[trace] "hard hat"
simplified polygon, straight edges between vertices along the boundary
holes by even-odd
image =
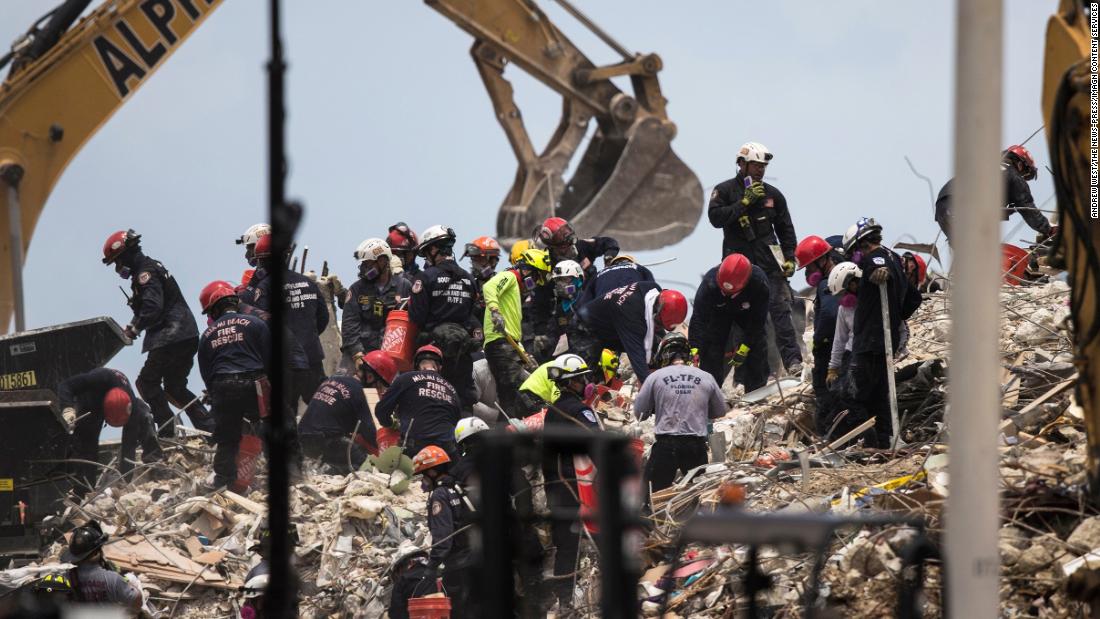
[[[923,284],[926,279],[927,273],[927,264],[923,258],[917,254],[907,251],[902,256],[904,260],[911,260],[916,264],[918,275],[918,280],[917,285]]]
[[[868,218],[864,217],[848,228],[844,236],[843,242],[844,246],[844,252],[849,255],[858,247],[859,242],[871,235],[882,231],[882,226],[877,223],[874,218]]]
[[[434,225],[425,230],[421,237],[422,239],[416,250],[419,255],[424,255],[429,248],[436,247],[443,249],[447,249],[452,248],[456,238],[454,230],[448,227],[440,225]]]
[[[414,251],[418,244],[418,238],[414,231],[404,222],[399,222],[389,227],[388,232],[387,242],[393,250],[402,251]]]
[[[498,242],[493,238],[489,236],[481,236],[466,244],[462,257],[496,256],[499,257],[501,252],[501,248]]]
[[[520,256],[516,263],[517,267],[525,267],[545,273],[549,273],[551,269],[549,253],[545,250],[535,249],[526,249]]]
[[[744,160],[747,162],[758,162],[768,164],[774,155],[762,144],[757,142],[746,142],[739,149],[736,161]]]
[[[102,402],[102,406],[106,423],[113,427],[121,427],[125,426],[130,417],[132,403],[130,394],[121,388],[116,387],[107,391]]]
[[[621,262],[628,262],[633,264],[637,264],[636,258],[634,256],[627,254],[619,254],[610,259],[609,265],[615,265]]]
[[[531,247],[531,241],[527,239],[521,239],[512,246],[510,253],[510,262],[513,266],[516,264],[523,253]]]
[[[109,265],[116,261],[128,248],[133,247],[139,244],[141,236],[131,229],[124,231],[120,230],[111,234],[106,241],[103,247],[103,263]]]
[[[1037,176],[1037,168],[1033,159],[1028,150],[1023,145],[1011,145],[1002,152],[1002,159],[1014,159],[1018,160],[1024,164],[1026,168],[1023,177],[1027,180],[1034,180]]]
[[[261,597],[265,594],[270,579],[267,573],[254,576],[247,581],[242,588],[243,597],[246,599],[253,599]]]
[[[676,290],[661,290],[658,299],[660,307],[657,317],[662,326],[667,330],[671,329],[676,325],[681,323],[686,319],[688,307],[686,299],[682,293]]]
[[[396,255],[391,255],[390,262],[390,270],[392,275],[399,275],[404,272],[404,267],[401,258]]]
[[[461,443],[472,436],[483,431],[489,430],[488,424],[480,418],[471,416],[460,419],[455,429],[455,439],[457,443]]]
[[[686,360],[690,358],[691,354],[691,349],[687,338],[680,332],[673,331],[665,335],[659,344],[656,356],[657,362],[659,367],[664,367],[671,364],[675,356],[679,355]]]
[[[429,344],[419,347],[414,356],[414,366],[418,366],[420,362],[423,358],[434,358],[441,366],[443,362],[443,353],[438,347]]]
[[[382,257],[386,258],[388,263],[393,254],[392,253],[390,247],[385,240],[378,238],[369,238],[359,244],[353,255],[356,260],[360,262],[377,260]]]
[[[538,232],[538,237],[541,242],[548,247],[555,247],[568,245],[572,245],[576,240],[576,236],[572,226],[565,219],[558,217],[550,217],[544,221]]]
[[[236,244],[245,245],[254,245],[260,237],[271,233],[271,226],[266,223],[258,223],[249,227],[240,237],[235,240]]]
[[[362,354],[358,355],[356,359],[356,366],[360,371],[365,368],[369,370],[387,386],[392,383],[397,374],[397,367],[395,362],[389,354],[380,350],[375,350]]]
[[[831,245],[824,239],[815,235],[810,235],[801,240],[796,247],[795,253],[798,269],[802,269],[829,253],[832,249]]]
[[[418,452],[413,458],[414,470],[414,474],[420,473],[428,469],[451,462],[450,458],[446,452],[441,448],[435,445],[429,445]]]
[[[76,528],[72,533],[68,547],[61,553],[60,558],[64,563],[77,563],[91,556],[103,546],[108,540],[109,536],[103,532],[98,522],[92,521],[86,525]]]
[[[845,292],[852,278],[857,278],[862,277],[862,271],[855,263],[849,262],[842,262],[834,266],[830,272],[828,280],[828,287],[830,292],[835,295]]]
[[[547,375],[550,380],[557,382],[586,375],[590,373],[590,369],[584,360],[578,355],[570,353],[566,353],[557,357],[550,362],[547,368]]]
[[[249,283],[255,272],[255,268],[248,268],[250,269],[245,269],[242,273],[240,282],[242,287],[246,287]]]
[[[34,590],[36,594],[41,594],[67,596],[71,596],[74,592],[73,588],[70,581],[64,573],[55,573],[46,575],[34,583]]]
[[[562,260],[554,265],[552,271],[552,277],[556,279],[560,277],[583,278],[584,274],[580,264],[572,260]]]
[[[609,349],[605,348],[601,352],[600,361],[600,365],[604,378],[604,382],[609,382],[617,375],[620,364],[620,357],[618,353]]]
[[[273,235],[270,234],[259,237],[257,240],[254,247],[254,255],[256,259],[263,259],[270,258],[272,254],[272,241]]]
[[[228,282],[221,280],[216,280],[206,285],[201,291],[199,297],[200,305],[203,314],[207,314],[217,302],[226,297],[237,297],[236,289]]]
[[[721,294],[728,296],[732,296],[742,291],[746,286],[752,274],[752,265],[748,258],[738,253],[733,253],[724,258],[716,273],[716,281]]]

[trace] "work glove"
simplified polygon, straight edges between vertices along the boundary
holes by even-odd
[[[731,352],[726,355],[728,363],[735,368],[740,367],[746,361],[750,348],[745,344],[741,344],[736,351]]]
[[[126,325],[123,331],[126,336],[131,340],[135,340],[138,338],[138,334],[132,325]]]
[[[827,371],[826,382],[827,387],[831,388],[834,383],[839,379],[839,368],[830,367]]]
[[[494,308],[490,310],[490,320],[495,330],[499,333],[504,334],[505,332],[505,322],[503,317],[500,313],[498,309]]]
[[[754,203],[765,197],[765,190],[764,186],[761,182],[757,181],[745,189],[741,202],[742,206],[749,206]]]
[[[888,269],[884,267],[880,267],[872,272],[869,278],[871,282],[877,285],[885,284],[889,279],[889,273]]]
[[[791,260],[786,260],[782,265],[782,272],[785,278],[789,278],[793,276],[796,266],[795,262]]]
[[[71,432],[75,424],[77,417],[77,413],[74,407],[67,407],[62,411],[62,415],[63,419]]]
[[[533,341],[533,348],[536,354],[548,356],[552,353],[557,341],[550,336],[542,335],[537,335]]]

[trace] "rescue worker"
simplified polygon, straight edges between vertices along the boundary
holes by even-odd
[[[663,334],[659,329],[668,330],[683,322],[687,315],[687,302],[683,294],[675,290],[662,290],[655,282],[637,282],[610,291],[580,308],[579,315],[598,342],[598,346],[626,353],[635,374],[640,382],[644,382],[649,372],[649,365],[655,344]]]
[[[545,421],[546,427],[599,429],[599,423],[595,413],[583,400],[591,369],[580,356],[565,353],[552,361],[547,373],[560,391],[560,397],[548,409]],[[548,507],[555,512],[580,514],[572,450],[557,449],[547,446],[543,451],[542,466]],[[556,549],[553,566],[553,591],[561,609],[572,608],[573,580],[567,576],[574,572],[578,553],[581,522],[577,520],[555,519],[551,524],[551,540]]]
[[[637,282],[652,282],[656,281],[651,271],[646,267],[637,263],[633,257],[625,254],[620,254],[610,260],[608,266],[598,272],[594,279],[588,281],[577,302],[578,307],[594,299],[601,297],[611,290]]]
[[[815,289],[814,306],[814,328],[811,352],[813,356],[812,386],[815,394],[815,418],[818,432],[822,433],[824,420],[832,416],[835,403],[826,380],[832,349],[833,338],[836,327],[839,298],[830,292],[828,278],[833,267],[844,260],[842,254],[825,239],[811,234],[798,243],[796,253],[799,269],[805,269],[807,284]]]
[[[97,521],[92,521],[87,524],[76,528],[73,532],[68,546],[61,554],[60,558],[62,562],[74,564],[76,567],[68,572],[67,577],[73,591],[72,600],[77,603],[100,604],[109,604],[119,606],[135,616],[142,610],[143,598],[140,582],[134,575],[123,576],[105,559],[102,550],[109,538]]]
[[[764,386],[769,376],[765,330],[770,291],[769,281],[762,268],[751,264],[746,256],[735,252],[725,257],[719,266],[712,268],[704,275],[694,298],[693,313],[688,332],[691,346],[698,349],[701,369],[711,374],[720,386],[730,369],[734,369],[734,380],[749,392]]]
[[[352,284],[345,295],[341,326],[342,351],[344,356],[344,366],[349,367],[356,355],[381,348],[387,318],[391,310],[398,308],[410,297],[412,285],[407,279],[394,276],[389,268],[393,256],[390,248],[383,239],[371,238],[362,242],[353,254],[359,264],[357,281]]]
[[[528,375],[519,387],[518,397],[523,416],[528,416],[537,412],[548,404],[554,404],[560,397],[560,391],[554,381],[549,378],[549,368],[556,363],[556,358],[540,365]]]
[[[418,243],[418,238],[414,231],[404,222],[398,222],[388,228],[388,234],[386,241],[394,255],[400,260],[402,265],[400,273],[402,277],[408,281],[411,286],[421,271],[416,261]]]
[[[138,392],[150,406],[161,437],[173,437],[175,433],[173,415],[169,403],[185,411],[196,429],[213,431],[213,422],[210,415],[187,385],[198,344],[197,324],[174,278],[160,262],[144,255],[140,245],[141,236],[131,230],[115,232],[108,237],[103,249],[103,264],[114,265],[116,273],[124,279],[130,279],[132,294],[128,302],[135,315],[123,331],[133,340],[144,332],[142,352],[149,354],[135,382]]]
[[[428,445],[416,453],[413,460],[415,473],[423,475],[424,490],[429,493],[427,505],[428,525],[433,543],[429,555],[429,568],[442,575],[444,587],[451,602],[451,617],[456,619],[466,617],[480,617],[478,600],[472,593],[476,575],[474,553],[471,544],[471,530],[467,527],[473,523],[476,510],[465,490],[450,474],[452,459],[446,451],[435,445]]]
[[[454,387],[464,408],[472,407],[477,400],[477,391],[472,374],[472,354],[475,344],[471,338],[471,319],[477,292],[471,276],[454,260],[453,249],[456,238],[454,230],[437,224],[423,232],[417,251],[425,260],[425,269],[414,279],[409,306],[409,318],[419,329],[421,343],[431,343],[442,350],[444,363],[441,373]]]
[[[477,417],[465,417],[456,424],[454,434],[459,456],[453,466],[451,474],[457,482],[469,488],[476,476],[476,458],[482,445],[482,437],[480,433],[489,429],[489,424]]]
[[[240,294],[239,301],[267,312],[271,311],[273,300],[271,270],[278,268],[284,271],[284,296],[285,322],[304,351],[308,362],[308,368],[302,369],[291,366],[286,392],[288,406],[295,417],[299,401],[308,404],[318,386],[324,379],[324,353],[319,336],[328,325],[329,313],[318,286],[312,279],[287,267],[283,258],[272,254],[271,235],[264,235],[257,240],[255,250],[258,266],[246,289]]]
[[[485,307],[482,291],[483,285],[495,275],[501,252],[500,244],[494,238],[487,236],[481,236],[466,244],[462,258],[469,258],[471,263],[470,272],[473,278],[477,294],[473,312],[473,323],[475,331],[475,338],[480,342],[483,338],[483,326]]]
[[[863,219],[851,228],[845,238],[845,251],[853,256],[862,273],[858,290],[853,322],[851,375],[854,386],[853,405],[857,409],[856,421],[860,422],[870,418],[876,419],[873,435],[868,442],[871,447],[889,448],[893,432],[887,375],[884,334],[879,284],[884,284],[883,290],[887,296],[893,353],[897,353],[900,342],[900,327],[904,318],[902,301],[908,286],[899,258],[893,252],[882,246],[882,227],[872,219]]]
[[[440,372],[445,360],[442,352],[435,345],[424,345],[417,350],[414,360],[414,370],[399,374],[382,396],[375,410],[377,420],[382,428],[399,428],[401,438],[400,443],[407,455],[414,456],[422,449],[430,445],[441,447],[449,454],[458,455],[454,439],[454,430],[461,416],[458,396],[454,388]]]
[[[638,421],[655,414],[655,440],[645,467],[642,488],[648,504],[648,496],[672,485],[678,471],[685,473],[708,462],[709,450],[707,439],[709,421],[724,416],[727,410],[724,396],[718,384],[710,374],[690,364],[693,355],[686,336],[673,331],[662,340],[657,353],[657,370],[646,380],[634,401]]]
[[[802,356],[791,316],[792,295],[788,281],[796,269],[795,254],[797,238],[785,197],[778,189],[762,180],[773,155],[763,144],[748,141],[740,147],[737,157],[738,175],[719,184],[712,191],[708,208],[709,220],[714,227],[723,229],[723,257],[736,253],[742,254],[764,271],[769,283],[769,310],[775,334],[775,342],[787,372],[797,376],[802,370]]]
[[[618,392],[624,385],[618,374],[620,363],[620,355],[614,351],[604,348],[600,354],[598,365],[598,381],[594,381],[589,389],[590,393],[586,393],[585,402],[590,406],[596,406],[597,402],[611,401],[613,397],[612,391]]]
[[[583,270],[579,263],[572,260],[563,260],[554,265],[551,274],[555,300],[550,328],[544,337],[546,341],[541,347],[545,358],[551,356],[563,335],[567,338],[567,351],[577,354],[588,360],[595,361],[599,348],[594,338],[576,315],[577,303],[585,283]]]
[[[620,252],[618,241],[610,237],[595,237],[587,239],[577,239],[573,226],[566,220],[559,217],[550,217],[544,221],[537,234],[539,240],[549,252],[552,265],[564,260],[573,260],[579,263],[589,279],[595,276],[597,270],[595,264],[597,258],[604,257],[605,265]]]
[[[1019,213],[1030,227],[1044,237],[1050,237],[1054,231],[1047,217],[1036,206],[1027,182],[1037,179],[1037,167],[1028,150],[1021,145],[1011,145],[1002,152],[1000,165],[1004,187],[1004,204],[1001,218],[1007,221],[1013,212]],[[941,189],[937,197],[935,207],[935,219],[950,244],[951,240],[952,205],[953,184],[955,179],[951,179]]]
[[[521,353],[524,349],[522,343],[522,294],[545,282],[550,274],[549,256],[545,250],[527,249],[519,258],[514,266],[497,274],[485,284],[483,291],[486,307],[484,324],[485,342],[484,346],[485,356],[494,379],[501,406],[510,417],[521,417],[525,411],[517,397],[517,390],[527,375]]]
[[[392,589],[387,614],[390,619],[409,619],[408,600],[415,597],[422,597],[436,592],[436,572],[430,568],[428,552],[410,543],[403,542],[393,563],[391,574]]]
[[[239,237],[235,240],[236,244],[245,246],[245,252],[244,256],[247,263],[252,267],[257,266],[257,261],[255,255],[255,245],[259,238],[271,233],[271,228],[269,224],[265,223],[258,223],[251,226]],[[247,285],[247,281],[242,281],[242,285]]]
[[[826,385],[833,400],[833,407],[823,415],[819,413],[815,418],[818,433],[822,436],[841,436],[857,426],[862,419],[855,421],[858,411],[851,411],[851,388],[850,369],[852,350],[853,323],[860,280],[862,273],[858,266],[851,262],[841,262],[831,270],[828,282],[829,292],[839,300],[835,325],[835,330],[826,377]],[[840,423],[836,422],[837,415],[844,410],[849,410],[849,414]]]
[[[210,395],[215,422],[214,439],[216,447],[213,464],[214,476],[211,490],[233,485],[237,480],[237,458],[244,420],[259,425],[269,412],[262,409],[257,387],[266,383],[271,353],[271,341],[269,329],[262,319],[238,312],[239,300],[232,285],[223,281],[214,281],[204,287],[200,294],[200,304],[203,310],[213,321],[203,334],[198,353],[199,369]]]
[[[136,448],[140,444],[143,450],[142,461],[147,463],[161,460],[162,452],[156,437],[155,425],[148,405],[135,397],[129,381],[121,371],[107,368],[98,368],[64,379],[58,386],[58,398],[63,418],[72,431],[71,449],[75,458],[92,462],[98,461],[99,439],[103,424],[122,429],[118,468],[119,472],[128,478],[136,457]],[[83,486],[78,492],[94,487],[99,468],[91,464],[75,464],[74,471]]]
[[[938,278],[928,278],[928,269],[926,261],[918,254],[907,251],[902,254],[902,264],[908,281],[922,293],[932,293],[945,290],[944,281]]]
[[[397,375],[397,366],[388,353],[378,350],[356,354],[353,375],[334,375],[325,380],[315,393],[298,426],[299,439],[305,456],[318,458],[337,474],[342,475],[359,469],[369,453],[377,452],[374,421],[363,388],[377,388],[382,394]]]

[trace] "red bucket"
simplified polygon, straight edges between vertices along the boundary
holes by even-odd
[[[380,451],[399,444],[401,438],[399,430],[387,427],[383,427],[376,430],[376,442]]]
[[[232,491],[242,494],[247,492],[254,478],[256,461],[262,450],[262,440],[254,434],[246,434],[241,437],[236,461],[237,477],[230,487]]]
[[[408,615],[410,619],[450,619],[451,604],[449,598],[445,597],[420,597],[418,598],[410,598],[407,605]]]
[[[630,451],[634,456],[639,471],[641,471],[643,467],[644,454],[645,450],[645,443],[642,439],[636,438],[632,438],[630,441]]]
[[[1022,281],[1026,279],[1026,270],[1028,266],[1029,258],[1029,252],[1011,244],[1002,244],[1002,270],[1004,282],[1010,285],[1018,286]]]
[[[390,310],[387,316],[381,349],[387,353],[394,359],[399,371],[403,372],[411,370],[415,349],[415,344],[418,331],[417,327],[410,322],[407,310]]]

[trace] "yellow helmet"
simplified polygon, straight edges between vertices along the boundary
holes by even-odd
[[[513,266],[515,265],[523,253],[531,247],[531,242],[525,238],[516,242],[512,247],[510,253],[510,261]]]
[[[609,382],[617,376],[620,363],[620,358],[619,354],[609,349],[604,348],[601,353],[600,364],[605,382]]]
[[[516,262],[516,266],[522,264],[541,272],[547,274],[551,272],[550,256],[546,250],[536,249],[527,249],[521,254]]]

